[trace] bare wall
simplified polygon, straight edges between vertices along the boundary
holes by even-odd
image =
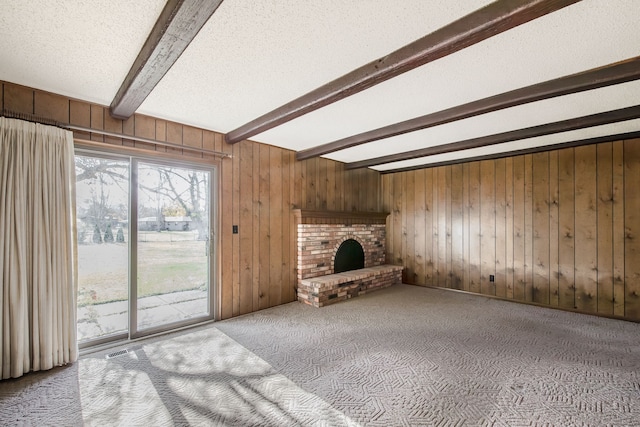
[[[391,212],[388,222],[387,261],[405,266],[404,283],[456,289],[559,308],[640,320],[640,140],[626,140],[533,154],[383,175],[383,209]]]
[[[346,171],[341,163],[319,158],[298,162],[294,152],[263,144],[247,141],[232,145],[224,143],[222,134],[177,123],[137,114],[124,121],[110,117],[107,107],[75,100],[54,94],[5,82],[0,82],[0,107],[20,113],[33,114],[63,123],[154,139],[230,153],[234,158],[224,160],[179,149],[167,148],[125,139],[78,132],[74,134],[76,138],[98,142],[110,147],[131,147],[158,155],[204,162],[216,166],[219,172],[219,199],[220,249],[219,254],[220,318],[226,318],[293,301],[296,282],[295,244],[293,208],[357,211],[381,211],[381,179],[378,173],[370,170]],[[232,225],[239,225],[239,234],[232,234]]]

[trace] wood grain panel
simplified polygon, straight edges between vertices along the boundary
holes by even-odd
[[[505,163],[505,236],[506,265],[505,266],[505,297],[509,299],[514,299],[514,171],[513,167],[514,163],[514,158],[506,158]]]
[[[90,128],[91,124],[91,109],[90,104],[81,101],[69,100],[69,123],[73,125]],[[74,137],[81,139],[90,140],[90,133],[86,132],[74,131]]]
[[[270,179],[269,186],[270,220],[269,231],[270,253],[270,264],[269,269],[270,273],[269,290],[270,294],[269,301],[270,306],[278,305],[282,303],[282,290],[283,286],[282,267],[283,260],[282,237],[283,198],[282,165],[282,150],[276,147],[269,147],[270,164],[269,165]]]
[[[559,307],[572,310],[575,306],[575,203],[574,183],[575,181],[574,162],[574,150],[570,148],[558,151],[558,164],[559,176],[558,180],[559,196],[558,200],[559,222],[559,298],[558,303]]]
[[[252,264],[251,268],[252,272],[252,308],[254,311],[260,309],[261,300],[260,287],[261,283],[260,274],[261,273],[260,254],[262,241],[261,236],[261,193],[260,154],[261,144],[252,144],[251,184],[252,192],[252,202],[251,223],[253,239],[252,240]]]
[[[452,168],[443,168],[445,181],[445,234],[446,238],[445,245],[446,246],[445,253],[445,287],[452,288],[452,223],[452,210],[451,206],[452,202]]]
[[[551,151],[549,154],[549,244],[549,305],[557,307],[559,298],[559,206],[558,201],[559,197],[558,164],[558,151]]]
[[[532,154],[533,182],[533,270],[532,301],[541,304],[550,304],[550,234],[550,213],[549,208],[550,204],[549,181],[549,152]]]
[[[91,128],[98,130],[104,130],[104,120],[105,112],[103,107],[97,105],[91,104]],[[104,136],[96,133],[91,133],[91,141],[102,142],[106,142]],[[117,139],[115,144],[119,145],[122,144],[121,140]]]
[[[34,93],[34,114],[38,116],[50,118],[61,123],[70,123],[69,112],[69,99],[65,97],[47,92],[36,90]]]
[[[406,196],[404,199],[405,203],[403,211],[403,226],[405,230],[404,246],[403,251],[404,264],[405,268],[404,274],[406,279],[404,283],[416,284],[417,280],[416,273],[415,240],[415,223],[416,217],[415,194],[415,172],[406,173]]]
[[[432,286],[439,286],[439,262],[440,258],[439,237],[439,211],[440,205],[439,200],[439,172],[438,168],[432,168],[431,180],[432,202],[431,234],[432,249],[431,253],[432,269]]]
[[[624,141],[618,141],[613,143],[612,152],[613,150],[613,207],[613,261],[614,283],[614,315],[619,316],[625,316],[625,196],[624,175],[625,171],[624,156]]]
[[[328,167],[330,160],[323,158],[318,158],[318,176],[317,181],[318,195],[318,199],[316,208],[319,209],[324,210],[328,209],[328,173],[329,175]]]
[[[495,275],[495,164],[494,160],[480,161],[480,258],[481,262],[480,269],[480,278],[481,282],[480,287],[481,293],[489,295],[495,295],[495,281],[491,282],[490,277]]]
[[[260,208],[259,261],[260,276],[259,283],[259,309],[267,308],[271,306],[270,301],[271,294],[270,287],[271,274],[270,267],[271,266],[270,253],[271,244],[270,239],[271,210],[270,189],[271,178],[270,177],[270,147],[265,145],[260,145],[259,150],[260,154],[259,163],[259,204]]]
[[[463,172],[463,165],[459,164],[451,168],[451,183],[450,187],[451,201],[450,231],[451,249],[451,265],[450,269],[451,285],[452,289],[463,289],[464,268],[463,253],[463,211],[464,207],[463,202],[463,183],[464,179]]]
[[[220,198],[220,222],[221,226],[220,253],[220,273],[221,281],[220,292],[221,296],[220,311],[220,316],[223,320],[234,316],[233,307],[232,267],[233,263],[233,245],[232,238],[233,212],[232,208],[233,186],[233,166],[232,161],[227,160],[222,162],[221,167]],[[231,154],[232,150],[232,146],[224,144],[222,150],[227,153]]]
[[[596,289],[597,295],[597,313],[614,315],[614,302],[613,253],[613,143],[604,143],[596,146],[597,176],[597,197],[596,201],[597,217],[597,254],[597,285]]]
[[[598,279],[597,270],[597,192],[596,176],[593,168],[596,163],[596,146],[575,147],[575,242],[576,295],[576,306],[578,310],[593,313],[597,312],[597,283]]]
[[[426,230],[425,225],[426,215],[426,211],[425,168],[414,172],[415,181],[414,188],[415,216],[414,230],[415,276],[415,284],[420,285],[425,285],[426,280],[425,276],[426,240]]]
[[[624,140],[624,156],[625,204],[625,317],[634,320],[640,320],[640,192],[637,187],[640,182],[640,139]]]
[[[151,117],[139,115],[135,117],[134,124],[134,135],[139,136],[144,138],[155,139],[156,135],[156,125],[155,120]],[[133,144],[137,148],[152,150],[154,150],[157,145],[143,142],[137,141]]]
[[[253,224],[253,181],[252,177],[253,169],[253,146],[247,141],[243,141],[239,144],[240,160],[240,166],[239,187],[240,191],[239,210],[239,219],[238,223],[239,229],[239,314],[245,314],[253,311],[253,244],[254,238],[253,233],[254,229]]]
[[[474,162],[469,165],[469,203],[468,207],[469,217],[469,291],[477,293],[481,293],[481,225],[480,219],[481,211],[480,186],[481,182],[480,177],[480,163]]]
[[[232,281],[231,286],[233,290],[233,310],[234,316],[240,315],[240,253],[239,234],[232,234]],[[240,144],[233,145],[232,158],[233,177],[232,184],[232,212],[233,222],[236,226],[239,222],[240,195],[241,197],[240,186]]]
[[[434,173],[434,169],[426,169],[425,173],[425,249],[426,253],[425,258],[425,280],[424,284],[427,286],[434,286],[434,265],[435,261],[433,248],[434,242],[433,228],[434,214],[433,181]]]
[[[402,211],[404,195],[404,182],[405,174],[399,174],[394,176],[393,183],[393,190],[394,194],[393,203],[393,209],[392,213],[393,217],[393,235],[386,238],[391,239],[393,243],[393,264],[399,265],[403,265],[403,254],[402,250],[403,242],[402,217],[403,213]]]
[[[34,90],[26,87],[5,82],[3,83],[3,92],[4,108],[17,113],[28,114],[34,114]]]
[[[495,295],[501,297],[506,297],[506,201],[506,159],[498,159],[494,161],[495,163],[495,260]]]
[[[469,182],[469,163],[464,163],[462,170],[463,189],[462,208],[463,221],[462,228],[463,238],[462,236],[463,252],[463,269],[462,276],[463,278],[462,289],[466,291],[470,290],[469,286],[470,282],[470,244],[469,240],[470,232],[470,210],[469,195],[470,191]]]
[[[524,263],[524,299],[529,302],[533,300],[533,268],[534,264],[533,253],[533,180],[532,155],[525,155],[524,158]]]
[[[438,265],[437,274],[438,286],[447,287],[448,268],[447,261],[447,224],[448,220],[447,215],[447,195],[448,191],[447,184],[447,171],[449,168],[441,167],[436,169],[438,177],[438,219],[437,223],[438,231],[438,250],[437,254],[438,258]]]
[[[525,168],[524,156],[518,156],[513,158],[513,225],[514,271],[513,298],[519,301],[525,301],[525,181],[524,166]]]

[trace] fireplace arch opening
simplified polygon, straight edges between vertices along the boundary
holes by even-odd
[[[334,261],[334,273],[338,273],[343,272],[365,268],[365,259],[363,247],[361,245],[356,239],[347,239],[339,247],[336,253]]]

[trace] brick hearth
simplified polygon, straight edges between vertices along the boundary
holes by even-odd
[[[318,307],[340,301],[401,282],[402,267],[398,266],[385,265],[386,213],[326,212],[295,210],[297,226],[297,248],[298,300],[305,303]],[[365,268],[337,274],[333,274],[336,253],[341,244],[349,238],[358,241],[362,247],[365,255]]]

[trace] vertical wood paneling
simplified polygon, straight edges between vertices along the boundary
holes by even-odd
[[[549,198],[550,202],[549,207],[549,265],[550,269],[549,286],[549,304],[557,308],[559,299],[559,214],[558,201],[559,197],[558,180],[558,151],[551,151],[549,154]]]
[[[69,123],[69,100],[65,97],[42,91],[34,91],[34,114],[43,117],[47,117],[52,119],[61,123]]]
[[[596,164],[596,145],[575,148],[575,246],[576,294],[576,306],[579,310],[589,312],[597,312],[597,218],[596,203],[597,191],[596,176],[593,171]]]
[[[261,206],[260,191],[261,187],[260,162],[260,144],[252,144],[252,153],[251,182],[253,197],[252,203],[253,209],[251,219],[253,232],[252,247],[252,304],[253,310],[258,310],[261,304],[260,289],[260,281],[261,266],[260,261],[261,241]]]
[[[434,209],[433,186],[434,169],[427,169],[425,172],[425,233],[425,249],[426,253],[425,258],[425,286],[434,286],[434,256],[433,247],[434,243],[433,228]]]
[[[448,268],[447,263],[447,191],[447,167],[437,167],[438,182],[438,218],[437,222],[438,236],[438,265],[437,274],[438,286],[443,287],[447,287]]]
[[[440,224],[439,213],[440,206],[439,199],[439,172],[438,168],[433,168],[431,177],[432,205],[431,231],[432,241],[432,250],[431,254],[432,268],[432,286],[440,286],[439,281],[439,263],[440,259],[439,236],[439,222]]]
[[[233,290],[233,310],[234,316],[240,314],[240,256],[239,233],[232,235],[232,281],[231,286]],[[232,213],[233,223],[237,225],[239,221],[240,195],[240,144],[235,144],[232,148],[233,157],[232,160],[233,173],[232,186]]]
[[[452,168],[449,167],[444,168],[445,178],[445,234],[446,238],[445,263],[446,267],[445,270],[445,287],[452,288],[452,212]]]
[[[3,85],[3,90],[4,108],[17,113],[28,114],[34,114],[34,90],[26,87],[4,82]]]
[[[524,170],[525,165],[524,156],[518,156],[513,159],[513,171],[514,217],[513,221],[514,269],[514,299],[521,301],[525,301],[525,183],[524,179],[525,175]]]
[[[233,305],[232,270],[233,255],[232,238],[233,212],[232,208],[233,188],[233,162],[228,160],[221,163],[220,202],[220,222],[221,226],[220,253],[220,274],[222,286],[220,290],[221,296],[221,308],[220,317],[224,319],[234,316]],[[222,150],[226,153],[232,154],[232,146],[227,144],[222,144]]]
[[[559,199],[558,203],[559,213],[559,298],[558,303],[559,307],[570,309],[575,308],[575,201],[574,184],[575,180],[574,165],[574,149],[565,149],[558,152],[559,188]]]
[[[260,150],[259,167],[260,172],[259,193],[260,217],[260,234],[259,239],[260,243],[259,258],[260,271],[259,290],[259,309],[270,307],[270,298],[271,294],[270,289],[271,284],[270,257],[270,249],[271,245],[270,238],[271,211],[270,186],[271,179],[270,176],[270,147],[266,145],[260,145],[259,152]]]
[[[638,188],[640,181],[640,139],[624,140],[624,169],[625,191],[625,317],[636,320],[640,320],[640,192]]]
[[[451,167],[451,219],[450,223],[451,245],[451,252],[452,256],[451,263],[451,267],[449,273],[451,277],[451,287],[455,289],[463,289],[464,268],[463,255],[463,197],[463,165],[459,164]]]
[[[480,163],[474,162],[469,165],[469,201],[468,209],[469,215],[469,291],[477,293],[481,293],[481,233],[480,212],[481,208],[480,201]]]
[[[90,128],[91,124],[91,109],[90,104],[83,102],[72,100],[70,100],[69,105],[69,123],[73,125]],[[90,138],[90,132],[75,132],[75,135],[79,138],[89,140]]]
[[[405,267],[406,271],[404,272],[406,279],[405,283],[416,284],[415,251],[415,222],[416,218],[415,195],[415,170],[406,174],[406,195],[405,199],[406,203],[403,213],[403,221],[405,229],[405,239],[406,244],[404,250]]]
[[[490,277],[495,275],[495,160],[480,161],[480,258],[481,262],[480,267],[480,290],[482,294],[495,295],[495,282],[490,282]]]
[[[506,201],[506,159],[497,159],[495,162],[495,253],[495,295],[501,297],[506,297]]]
[[[294,237],[291,233],[291,224],[293,223],[292,212],[292,206],[290,196],[292,165],[292,152],[283,150],[277,150],[277,154],[281,155],[282,167],[281,177],[282,181],[282,214],[280,218],[282,230],[282,236],[280,244],[282,248],[281,265],[281,303],[292,301],[293,286],[291,280],[291,273],[292,269],[291,258],[292,245],[290,243]]]
[[[513,171],[514,159],[508,157],[505,161],[505,205],[505,243],[506,257],[505,276],[506,298],[510,299],[514,299],[514,206],[514,175]]]
[[[270,178],[269,185],[270,220],[269,227],[270,258],[269,269],[270,273],[269,288],[269,305],[272,306],[282,304],[282,288],[283,284],[282,275],[282,262],[283,258],[282,243],[282,223],[283,209],[282,158],[281,149],[274,147],[269,147],[269,156],[270,160],[269,167]],[[327,183],[324,179],[320,181]],[[326,184],[324,190],[326,194]]]
[[[624,175],[625,171],[624,156],[624,141],[618,141],[613,143],[613,219],[613,255],[614,289],[614,314],[617,316],[625,316],[625,212]],[[635,165],[635,167],[640,167],[640,165]]]
[[[462,266],[463,270],[462,275],[462,289],[469,292],[469,246],[470,248],[469,239],[469,190],[469,163],[463,163],[462,166],[462,246],[463,244],[462,253]]]
[[[532,301],[541,304],[550,304],[550,235],[550,212],[549,208],[550,204],[549,181],[549,155],[547,151],[542,153],[537,153],[532,156],[533,180],[533,257],[534,260],[533,269]]]
[[[425,169],[421,169],[415,172],[415,190],[414,194],[415,210],[415,220],[413,229],[414,237],[415,267],[415,284],[420,285],[425,285],[426,281],[425,275],[426,241],[426,230],[425,226],[426,214],[426,210]]]
[[[402,217],[403,213],[402,211],[404,195],[404,181],[405,174],[395,174],[393,178],[393,191],[394,197],[392,198],[393,204],[393,235],[386,238],[392,240],[393,244],[394,257],[393,258],[393,264],[403,265],[402,241],[403,241]]]
[[[138,114],[124,121],[110,117],[107,108],[0,81],[0,107],[88,127],[232,153],[233,159],[211,159],[220,169],[219,317],[225,318],[292,300],[295,281],[295,236],[290,211],[292,206],[312,209],[369,210],[390,209],[387,242],[390,262],[411,264],[413,281],[421,284],[456,287],[455,275],[460,275],[463,289],[481,293],[480,277],[493,268],[496,276],[496,294],[515,299],[534,299],[531,286],[536,286],[535,300],[548,304],[640,320],[640,196],[636,186],[640,179],[640,141],[622,141],[494,161],[493,190],[479,162],[428,169],[405,174],[380,175],[373,170],[345,171],[343,164],[320,158],[297,162],[292,152],[247,141],[233,145],[224,144],[221,134]],[[157,147],[124,139],[77,132],[76,137],[164,152],[188,159],[194,154],[178,149]],[[493,266],[484,251],[494,241]],[[240,235],[231,234],[233,224],[239,225]],[[491,232],[489,244],[483,239]],[[493,228],[489,217],[494,211]],[[547,245],[547,255],[541,250]]]
[[[597,312],[603,314],[614,315],[614,305],[613,250],[613,143],[604,143],[596,146],[597,164],[597,197],[596,201],[597,213],[597,282],[596,286],[597,296]]]
[[[525,301],[533,301],[533,267],[534,263],[533,254],[533,180],[532,155],[525,155],[524,158],[524,263],[524,297]]]
[[[253,233],[254,229],[253,224],[253,181],[252,177],[253,171],[253,148],[248,141],[243,141],[239,143],[240,153],[240,184],[239,188],[240,192],[239,209],[240,215],[238,223],[239,229],[239,311],[240,314],[245,314],[253,311],[253,242],[254,238]]]

